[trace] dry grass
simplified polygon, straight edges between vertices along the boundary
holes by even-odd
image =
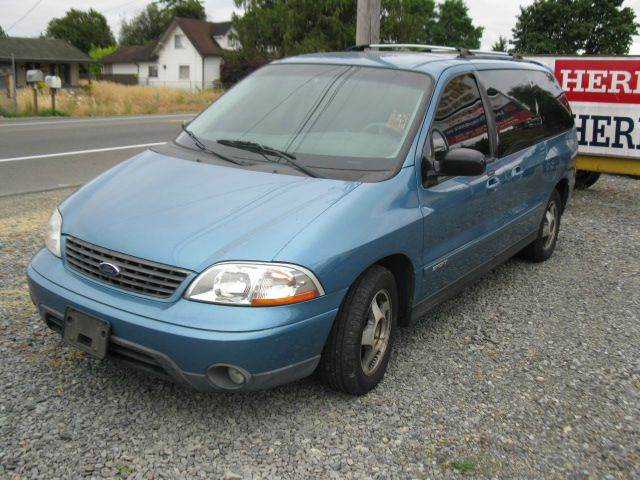
[[[64,89],[58,92],[56,99],[56,109],[67,115],[80,116],[116,115],[166,113],[202,110],[220,96],[221,92],[216,90],[194,91],[167,87],[128,86],[105,81],[97,81],[77,89]],[[29,87],[18,90],[18,115],[35,115],[33,92]],[[50,91],[46,88],[41,90],[38,100],[39,110],[49,110],[51,105]],[[0,100],[0,107],[8,112],[13,112],[12,100],[2,96]]]

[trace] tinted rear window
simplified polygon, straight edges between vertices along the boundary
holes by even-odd
[[[498,156],[503,156],[528,147],[544,139],[573,127],[573,119],[564,95],[550,73],[526,70],[490,70],[479,72],[479,76],[487,92],[495,118],[498,132]]]

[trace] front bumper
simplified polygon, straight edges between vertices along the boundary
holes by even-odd
[[[331,294],[293,306],[255,308],[247,307],[225,307],[181,300],[171,303],[153,300],[126,293],[85,278],[66,268],[61,260],[43,249],[34,258],[27,269],[27,274],[31,297],[48,326],[62,334],[66,309],[71,308],[110,322],[112,331],[107,357],[116,358],[145,371],[202,390],[252,390],[266,388],[296,380],[312,373],[319,361],[321,352],[331,327],[344,292]],[[219,381],[219,373],[222,366],[233,366],[245,373],[249,379],[240,387]],[[211,324],[219,329],[202,329],[204,313],[212,318]],[[263,329],[252,329],[262,321]],[[224,323],[220,316],[230,317]]]

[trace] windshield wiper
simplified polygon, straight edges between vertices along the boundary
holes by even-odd
[[[222,145],[245,150],[255,152],[261,154],[267,161],[271,161],[267,155],[272,155],[284,160],[288,164],[310,177],[317,178],[317,175],[307,168],[295,161],[296,158],[294,154],[261,144],[254,142],[238,140],[218,139],[217,142]]]
[[[233,159],[225,156],[214,151],[208,148],[199,138],[199,137],[187,128],[186,125],[182,124],[182,129],[192,140],[197,147],[202,151],[216,157],[228,162],[238,165],[242,166],[246,166],[248,164]]]

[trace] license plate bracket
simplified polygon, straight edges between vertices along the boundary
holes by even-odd
[[[65,312],[65,324],[63,336],[63,340],[68,344],[81,350],[97,358],[102,359],[106,356],[111,330],[111,326],[109,322],[94,317],[70,308]]]

